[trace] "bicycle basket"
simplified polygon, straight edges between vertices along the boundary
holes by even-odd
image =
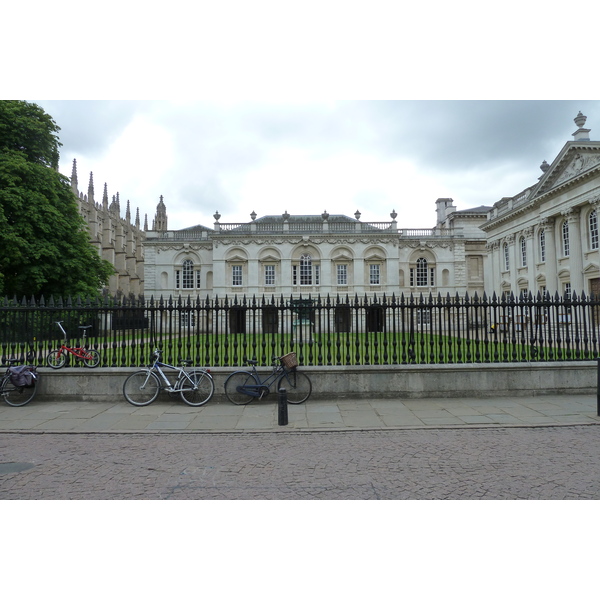
[[[298,364],[296,353],[292,352],[285,355],[280,359],[283,366],[288,369],[292,369],[297,368]]]

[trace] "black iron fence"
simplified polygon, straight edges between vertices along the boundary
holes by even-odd
[[[146,300],[142,297],[104,297],[95,299],[3,300],[0,305],[0,358],[28,358],[43,366],[47,352],[59,346],[63,336],[55,322],[62,321],[72,344],[81,343],[81,325],[91,325],[86,343],[101,353],[103,367],[146,365],[154,348],[162,348],[166,362],[174,364],[183,359],[192,359],[197,366],[241,366],[248,359],[257,359],[261,365],[270,365],[275,357],[294,350],[302,365],[371,365],[592,360],[598,357],[598,329],[600,297],[509,295],[487,297],[483,296],[424,296],[286,297],[164,298]]]

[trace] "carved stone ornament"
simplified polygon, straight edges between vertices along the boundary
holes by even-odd
[[[590,154],[578,153],[557,179],[554,185],[556,186],[572,178],[577,176],[593,167],[597,166],[600,162],[600,156],[596,154]]]

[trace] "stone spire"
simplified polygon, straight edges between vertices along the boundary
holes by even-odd
[[[148,231],[148,218],[147,214],[145,214],[144,223],[144,231]]]
[[[127,223],[130,223],[131,221],[130,202],[128,198],[126,206],[126,216],[125,216]]]
[[[135,226],[138,230],[140,227],[140,222],[139,207],[137,207],[136,210]]]
[[[88,200],[91,204],[95,204],[94,199],[94,191],[93,178],[93,174],[94,173],[90,172],[90,176],[88,188]]]
[[[573,133],[574,141],[590,141],[590,137],[589,134],[591,130],[583,128],[588,117],[584,116],[579,110],[577,117],[573,120],[578,127],[578,130]]]
[[[109,208],[108,201],[107,185],[105,182],[104,186],[103,199],[103,208],[107,213]]]
[[[71,186],[73,191],[77,197],[79,197],[78,186],[77,170],[76,159],[73,159],[72,173],[71,178]]]
[[[157,205],[157,209],[152,229],[155,231],[167,231],[167,218],[166,207],[163,200],[163,196],[161,194],[159,204]]]

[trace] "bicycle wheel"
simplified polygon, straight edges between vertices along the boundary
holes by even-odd
[[[47,356],[46,361],[49,367],[56,369],[62,368],[66,364],[67,353],[60,350],[52,350]]]
[[[214,393],[214,382],[210,374],[205,371],[199,370],[195,370],[187,373],[194,385],[198,389],[193,389],[192,383],[186,379],[183,380],[180,395],[184,402],[191,406],[201,406],[207,403],[212,397]]]
[[[134,373],[127,378],[123,386],[123,393],[128,402],[136,406],[144,406],[148,405],[156,399],[160,390],[160,385],[158,377],[150,371],[142,370]]]
[[[244,371],[237,371],[230,375],[225,382],[224,387],[226,396],[231,403],[238,405],[243,405],[247,404],[253,400],[254,396],[241,391],[242,386],[249,385],[259,385],[259,381],[253,373]]]
[[[93,368],[98,366],[100,362],[100,356],[99,352],[93,349],[89,349],[84,351],[84,358],[81,360],[86,367]]]
[[[302,372],[292,370],[284,373],[277,382],[277,391],[281,388],[285,388],[287,395],[287,402],[291,404],[300,404],[306,401],[311,394],[312,389],[312,385],[308,376]]]
[[[24,406],[32,400],[36,394],[37,388],[37,380],[34,379],[32,387],[17,387],[12,384],[9,377],[4,377],[0,386],[0,394],[7,404],[16,407]]]

